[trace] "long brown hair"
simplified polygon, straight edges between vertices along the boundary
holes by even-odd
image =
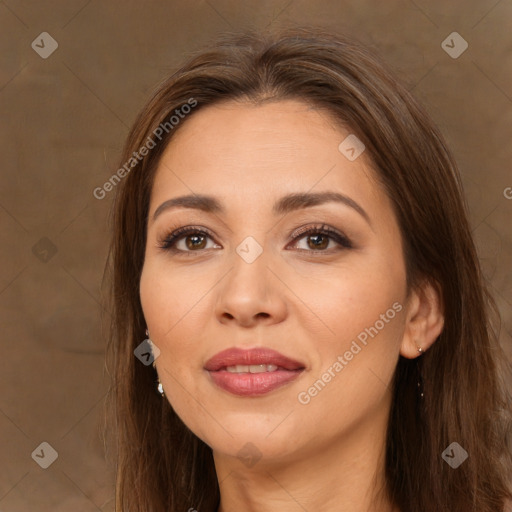
[[[403,239],[409,291],[428,279],[440,290],[445,316],[444,330],[429,351],[415,361],[400,357],[396,370],[386,449],[386,479],[389,498],[404,512],[494,512],[503,510],[507,498],[511,500],[511,398],[505,383],[505,358],[496,335],[499,315],[483,279],[468,220],[458,169],[441,135],[425,111],[371,52],[357,42],[312,26],[262,34],[252,32],[225,35],[192,56],[185,65],[160,84],[135,121],[125,145],[120,164],[126,170],[115,184],[116,194],[112,212],[113,233],[108,265],[113,318],[107,360],[113,379],[110,397],[117,443],[116,512],[216,511],[220,496],[211,449],[185,426],[168,402],[155,392],[156,371],[134,358],[134,349],[144,340],[146,328],[139,297],[139,282],[144,260],[148,207],[153,178],[161,155],[172,136],[202,107],[224,101],[243,100],[258,103],[283,99],[298,99],[329,112],[363,142],[384,191],[390,197]],[[470,456],[458,469],[452,469],[440,455],[453,442],[459,443]],[[155,131],[184,105],[196,105],[180,121],[155,138]],[[144,157],[132,158],[151,139],[154,145]],[[423,380],[423,401],[417,395],[418,379]]]

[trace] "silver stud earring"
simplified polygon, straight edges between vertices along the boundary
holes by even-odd
[[[157,389],[161,396],[165,397],[163,386],[158,376],[157,375],[158,386],[157,384]],[[146,335],[149,343],[153,353],[153,344],[150,338],[150,336],[149,329],[146,329]],[[156,372],[156,364],[155,359],[152,364],[153,368]]]

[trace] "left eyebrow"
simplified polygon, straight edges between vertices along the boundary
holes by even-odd
[[[284,196],[275,203],[273,209],[275,215],[287,213],[298,209],[311,207],[330,202],[335,202],[343,204],[353,209],[361,215],[371,227],[371,222],[368,214],[355,200],[345,195],[336,192],[326,191],[327,192],[307,193],[295,193]]]

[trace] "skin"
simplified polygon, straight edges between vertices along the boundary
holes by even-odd
[[[351,162],[337,148],[351,131],[341,129],[325,111],[314,109],[299,101],[289,100],[258,105],[240,102],[209,106],[190,116],[172,139],[158,165],[150,201],[146,253],[140,285],[141,304],[152,339],[161,352],[155,363],[168,400],[185,424],[212,449],[221,492],[220,512],[248,511],[347,510],[354,512],[396,510],[380,490],[383,486],[385,434],[391,401],[390,386],[399,355],[413,359],[429,348],[443,329],[443,317],[437,293],[429,284],[407,295],[401,234],[388,197],[378,185],[365,153]],[[203,368],[208,358],[229,347],[253,348],[262,346],[271,348],[303,363],[306,370],[294,381],[261,397],[238,397],[215,386]],[[308,390],[350,347],[359,334],[374,324],[397,302],[403,307],[353,358],[308,404],[299,403],[298,394]],[[272,212],[273,203],[287,193],[335,191],[350,197],[367,212],[370,223],[351,207],[332,202],[275,216]],[[214,214],[187,208],[165,210],[153,221],[154,211],[166,200],[191,193],[214,195],[226,207],[226,214]],[[190,237],[179,240],[176,247],[190,254],[168,252],[158,244],[173,229],[191,225],[210,230],[213,235],[191,245]],[[325,224],[350,238],[353,248],[345,248],[330,238],[320,238],[321,249],[311,243],[316,234],[293,239],[295,229]],[[248,235],[254,238],[264,251],[253,263],[247,263],[235,250]],[[254,464],[246,464],[237,453],[250,441]]]

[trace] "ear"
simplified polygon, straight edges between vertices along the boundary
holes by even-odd
[[[407,302],[406,312],[405,329],[400,349],[400,353],[404,358],[413,359],[425,352],[431,347],[441,333],[444,326],[444,308],[440,291],[440,287],[426,280],[419,287],[412,291]],[[421,352],[417,349],[422,348]]]

